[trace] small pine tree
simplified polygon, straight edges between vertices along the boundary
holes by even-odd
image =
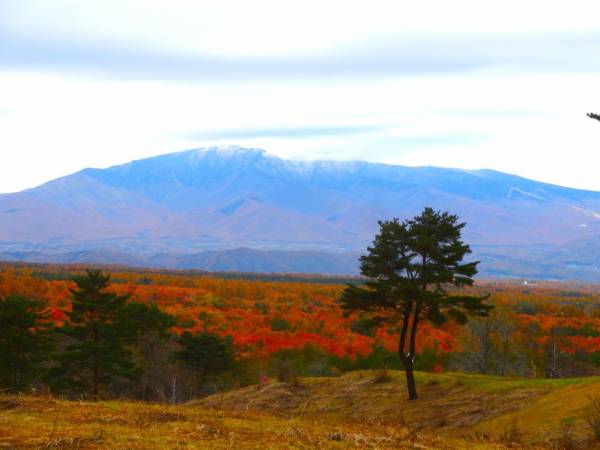
[[[176,322],[173,316],[160,310],[155,304],[148,305],[140,302],[129,302],[119,309],[114,322],[118,329],[119,333],[128,345],[138,345],[140,340],[152,336],[161,339],[168,339],[170,335],[169,329],[175,326]]]
[[[199,381],[202,381],[205,377],[219,374],[233,368],[234,364],[232,346],[230,338],[223,338],[217,334],[205,332],[197,335],[193,335],[186,331],[179,339],[180,350],[175,353],[176,359],[185,367],[194,371],[199,377]]]
[[[54,373],[59,382],[58,387],[67,385],[71,388],[75,388],[85,393],[91,391],[93,400],[98,400],[100,396],[100,389],[114,377],[134,378],[137,372],[132,362],[131,354],[127,346],[122,323],[119,319],[128,299],[128,295],[119,295],[106,291],[110,284],[110,275],[98,270],[87,270],[86,275],[74,277],[76,288],[70,290],[72,298],[72,309],[68,314],[68,321],[61,330],[69,342],[64,351],[58,357],[60,364]]]
[[[19,391],[26,388],[42,370],[43,364],[47,361],[55,342],[52,325],[48,320],[47,306],[45,301],[12,295],[0,299],[0,385],[12,391]]]

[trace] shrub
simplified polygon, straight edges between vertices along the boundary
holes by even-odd
[[[257,311],[264,315],[268,314],[269,309],[267,304],[260,302],[256,302],[254,305]]]
[[[518,423],[518,419],[515,415],[512,419],[509,429],[505,430],[502,439],[505,442],[518,444],[522,442],[523,436]]]
[[[574,450],[578,448],[578,445],[573,436],[572,431],[572,425],[568,424],[561,424],[561,434],[559,440],[558,438],[558,443],[561,449],[566,450]]]
[[[291,330],[291,327],[289,323],[284,319],[280,317],[276,317],[271,320],[271,327],[272,331],[287,331]]]
[[[391,381],[392,379],[388,373],[386,368],[381,369],[383,370],[377,371],[377,372],[374,379],[373,380],[374,383],[386,383]]]
[[[600,396],[591,396],[590,399],[590,406],[589,406],[586,419],[592,429],[592,431],[596,440],[600,441]]]
[[[376,322],[370,319],[366,318],[358,318],[352,322],[350,326],[350,330],[355,333],[370,337],[373,337],[378,326]]]
[[[339,370],[345,371],[347,365],[345,360],[326,353],[322,350],[314,347],[310,345],[306,345],[303,349],[286,349],[280,350],[272,354],[269,361],[269,372],[273,375],[280,381],[287,382],[298,376],[331,376]]]
[[[224,338],[217,334],[204,332],[199,334],[193,335],[188,332],[184,332],[179,338],[178,342],[181,348],[175,352],[175,357],[185,368],[196,372],[200,379],[208,376],[217,375],[232,369],[234,367],[233,348],[231,338],[227,337]]]
[[[535,315],[539,312],[540,308],[538,304],[530,301],[524,300],[519,300],[514,306],[515,312],[522,314],[531,315]]]
[[[349,367],[344,367],[344,370],[357,370],[355,369],[369,370],[387,368],[394,370],[398,370],[402,368],[401,362],[399,360],[396,352],[389,351],[379,344],[374,344],[372,350],[372,352],[367,355],[357,357],[355,362],[349,365]]]
[[[179,316],[177,325],[181,328],[184,329],[188,329],[193,328],[196,324],[195,320],[191,318],[187,317],[180,317]]]
[[[298,376],[299,372],[293,361],[287,359],[281,358],[277,358],[274,362],[273,367],[277,380],[281,382],[288,382]]]

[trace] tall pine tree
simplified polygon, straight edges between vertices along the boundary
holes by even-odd
[[[368,279],[363,286],[348,286],[341,298],[343,308],[349,312],[357,311],[370,315],[372,320],[397,326],[399,330],[398,355],[405,369],[409,399],[417,399],[417,393],[413,370],[416,356],[416,339],[419,325],[424,319],[438,325],[449,319],[466,324],[469,315],[486,316],[492,307],[484,302],[488,296],[469,296],[457,288],[473,285],[473,277],[477,272],[477,262],[463,262],[463,258],[470,253],[470,248],[461,240],[461,232],[465,224],[458,222],[458,217],[445,212],[438,212],[426,207],[422,213],[412,219],[401,222],[397,219],[390,221],[379,222],[380,229],[366,255],[361,257],[361,274]],[[455,286],[454,292],[448,289]]]
[[[61,385],[83,393],[91,393],[93,400],[99,400],[102,387],[107,385],[114,377],[134,378],[137,372],[132,362],[132,356],[127,346],[127,336],[119,319],[128,299],[128,295],[118,295],[106,290],[110,285],[110,275],[98,270],[87,270],[85,275],[73,278],[77,288],[70,290],[72,298],[72,309],[68,314],[68,321],[61,330],[67,337],[68,344],[63,352],[58,357],[60,365],[55,372]]]

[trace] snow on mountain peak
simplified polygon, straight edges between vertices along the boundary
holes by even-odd
[[[213,146],[196,149],[193,151],[199,155],[214,154],[218,154],[224,156],[235,156],[252,154],[261,155],[266,155],[266,151],[262,149],[254,148],[247,148],[235,145],[221,145],[219,146]]]

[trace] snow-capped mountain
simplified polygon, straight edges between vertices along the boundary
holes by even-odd
[[[407,167],[356,161],[345,162],[323,161],[304,162],[284,160],[258,149],[227,147],[192,150],[149,158],[105,169],[88,169],[18,193],[0,195],[0,249],[6,252],[3,258],[30,259],[33,251],[46,256],[76,252],[110,252],[154,265],[177,266],[173,258],[185,258],[189,267],[191,254],[209,251],[221,252],[239,247],[276,251],[307,251],[356,254],[367,246],[377,229],[377,219],[408,218],[428,206],[458,214],[467,224],[464,237],[483,261],[481,268],[487,274],[560,277],[573,275],[561,265],[561,254],[569,254],[570,248],[587,249],[600,238],[600,193],[561,187],[489,170],[472,171],[431,167]],[[587,255],[578,260],[593,277],[595,264]]]

